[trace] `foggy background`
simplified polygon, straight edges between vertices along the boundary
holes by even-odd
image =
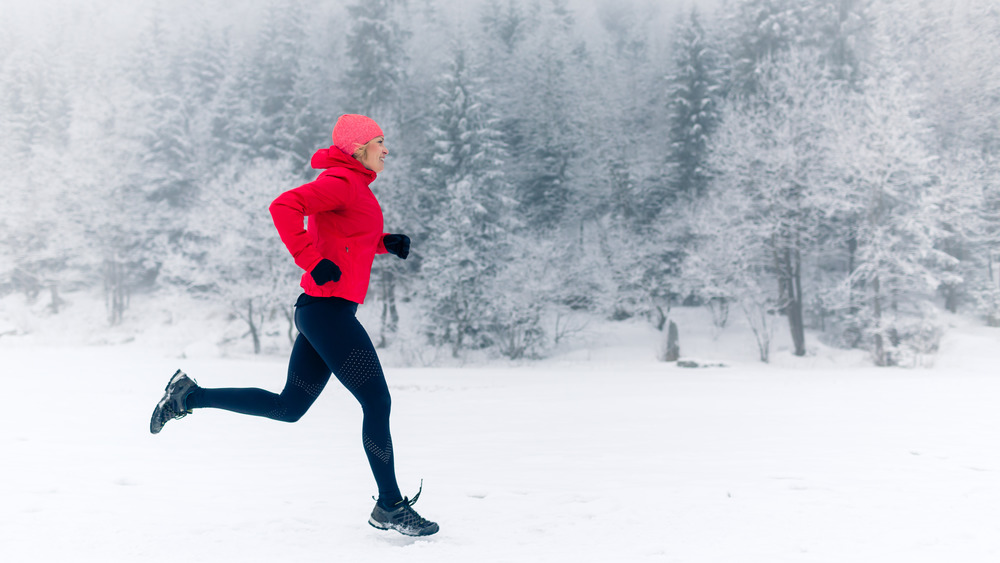
[[[188,317],[226,315],[239,330],[227,336],[206,325],[204,337],[256,352],[285,352],[293,335],[289,317],[300,275],[272,227],[266,207],[277,195],[316,177],[307,164],[314,150],[328,146],[331,127],[340,113],[365,113],[382,124],[390,152],[385,171],[372,186],[385,212],[386,230],[411,235],[414,250],[406,262],[378,257],[366,306],[375,313],[367,327],[382,348],[404,341],[458,357],[535,358],[546,356],[584,323],[642,319],[665,332],[677,307],[707,307],[717,330],[738,318],[753,332],[760,359],[767,362],[776,330],[790,334],[795,355],[805,354],[809,341],[866,350],[877,365],[907,365],[938,347],[946,311],[1000,326],[1000,141],[1000,9],[990,0],[943,3],[873,0],[736,0],[713,2],[538,0],[310,2],[277,0],[228,6],[224,2],[3,1],[0,38],[0,334],[25,334],[38,322],[70,325],[76,333],[115,326],[136,330],[163,320],[146,317],[140,304],[154,303]],[[102,303],[103,313],[82,322],[66,315],[86,303]]]

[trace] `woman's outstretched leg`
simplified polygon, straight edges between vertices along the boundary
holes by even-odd
[[[154,411],[150,428],[152,433],[158,433],[167,421],[184,416],[196,408],[216,408],[249,415],[265,417],[284,422],[296,422],[303,416],[319,395],[330,378],[331,371],[305,337],[299,335],[293,347],[284,388],[280,394],[257,388],[202,388],[179,370],[168,383],[165,394]]]

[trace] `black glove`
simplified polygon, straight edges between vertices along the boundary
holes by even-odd
[[[341,269],[334,263],[327,259],[322,259],[313,269],[310,274],[315,282],[319,285],[323,285],[331,281],[336,282],[341,278]]]
[[[405,260],[409,253],[410,243],[410,239],[408,236],[401,234],[388,234],[384,236],[383,241],[385,247],[388,252],[396,255],[400,258]]]

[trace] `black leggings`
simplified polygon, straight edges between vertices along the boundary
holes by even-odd
[[[360,403],[363,410],[362,440],[379,492],[379,502],[388,506],[402,499],[396,482],[392,444],[389,426],[391,400],[385,379],[373,345],[365,330],[356,318],[357,304],[340,298],[315,298],[303,295],[296,304],[295,323],[300,333],[294,344],[289,363],[286,383],[280,395],[259,388],[198,389],[187,397],[186,408],[216,408],[288,422],[298,421],[310,407],[326,385],[332,372]]]

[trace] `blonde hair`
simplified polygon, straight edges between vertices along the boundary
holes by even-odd
[[[368,151],[373,143],[382,136],[377,136],[371,140],[367,143],[363,145],[358,144],[357,147],[352,155],[354,158],[360,161],[366,156]]]

